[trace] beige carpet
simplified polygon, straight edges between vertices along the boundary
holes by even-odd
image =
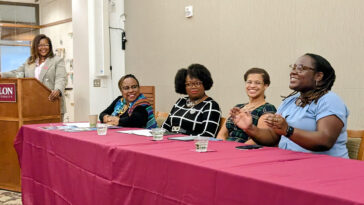
[[[5,190],[0,189],[0,205],[22,205],[21,198],[21,193],[17,192],[13,192]]]

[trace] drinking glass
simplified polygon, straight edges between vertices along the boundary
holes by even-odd
[[[194,141],[195,141],[195,148],[196,152],[207,152],[208,145],[209,139],[209,137],[205,137],[197,136]]]
[[[95,128],[96,127],[98,115],[96,114],[90,114],[89,117],[89,125],[91,128]]]
[[[97,126],[97,134],[100,135],[106,135],[107,133],[107,129],[108,125],[106,124],[98,123]]]
[[[163,137],[165,130],[164,128],[152,128],[151,131],[152,137],[153,135],[153,140],[160,141],[158,140],[163,140]]]

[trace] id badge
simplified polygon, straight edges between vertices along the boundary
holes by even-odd
[[[178,126],[173,126],[172,128],[172,132],[179,132],[180,131],[180,127]]]

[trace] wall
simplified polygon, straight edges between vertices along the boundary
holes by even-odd
[[[120,49],[122,48],[121,39],[122,31],[124,28],[124,0],[113,0],[114,4],[109,4],[109,17],[110,25],[109,23],[110,29],[110,37],[111,41],[110,50],[111,51],[110,60],[112,68],[111,77],[112,83],[111,83],[113,99],[120,95],[120,91],[118,87],[118,82],[121,77],[125,74],[125,50]],[[110,103],[112,102],[107,102]]]
[[[55,53],[57,48],[65,48],[65,53],[64,58],[65,62],[66,70],[68,74],[68,81],[67,88],[73,88],[73,74],[74,76],[73,68],[71,65],[73,61],[73,37],[72,22],[66,22],[58,25],[47,27],[40,29],[40,33],[42,33],[50,37],[52,41],[54,51]],[[67,19],[72,18],[72,0],[58,0],[56,1],[40,1],[39,7],[40,25],[43,25]],[[70,121],[74,121],[74,95],[73,90],[67,90],[64,92],[67,112],[65,114],[64,118],[66,122]]]
[[[124,1],[94,0],[88,0],[88,20],[89,52],[89,61],[90,95],[90,113],[94,113],[98,114],[104,110],[113,101],[116,96],[120,95],[120,91],[118,89],[117,83],[120,78],[120,76],[124,74],[124,51],[120,50],[121,33],[119,29],[123,27],[120,16],[123,12],[124,6]],[[101,87],[93,87],[93,79],[101,79]],[[101,76],[99,75],[99,71],[101,67],[105,68],[104,73],[107,75]],[[112,71],[110,71],[110,65],[113,67]],[[110,26],[116,29],[109,29]]]
[[[79,121],[88,120],[87,117],[90,111],[90,95],[89,88],[90,90],[89,70],[88,37],[88,19],[87,0],[80,0],[76,1],[72,1],[72,12],[73,44],[73,48],[74,60],[73,64],[74,70],[74,89],[75,111],[74,113],[75,117],[75,121]]]
[[[189,0],[185,1],[157,0],[125,0],[126,20],[126,30],[128,38],[126,57],[126,73],[135,73],[143,85],[156,85],[156,111],[169,111],[178,96],[174,91],[174,77],[177,70],[192,63],[201,63],[208,67],[212,74],[215,83],[211,90],[206,93],[218,101],[225,117],[233,105],[244,102],[248,100],[244,90],[243,73],[251,67],[263,67],[270,73],[272,83],[266,93],[268,101],[279,107],[281,100],[281,95],[286,95],[291,92],[288,87],[289,79],[289,70],[288,65],[294,63],[295,59],[307,52],[317,53],[328,59],[336,70],[337,76],[333,91],[339,94],[351,111],[348,127],[352,129],[364,129],[364,123],[362,117],[364,113],[364,85],[361,80],[364,63],[361,56],[364,52],[364,39],[362,35],[364,31],[364,12],[364,1],[356,0],[324,0],[316,1],[282,0],[273,1],[269,0]],[[193,5],[195,14],[191,19],[184,18],[184,8],[188,5]]]
[[[93,15],[96,13],[104,12],[105,8],[99,7],[100,1],[96,0],[79,0],[77,1],[72,1],[73,31],[74,63],[74,78],[75,112],[75,121],[83,121],[88,120],[88,114],[93,113],[98,114],[106,108],[119,93],[117,86],[117,81],[124,72],[124,52],[120,49],[120,33],[110,31],[110,36],[111,64],[113,69],[108,76],[97,76],[95,70],[100,67],[98,63],[104,58],[97,54],[100,48],[96,42],[103,40],[99,38],[101,32],[105,32],[105,30],[100,28],[101,17],[105,15]],[[116,27],[123,26],[120,20],[120,16],[123,12],[124,6],[123,0],[115,2],[114,6],[110,6],[105,3],[114,1],[103,0],[103,5],[107,7],[106,10],[110,16],[110,25]],[[102,87],[93,87],[93,79],[100,79]]]

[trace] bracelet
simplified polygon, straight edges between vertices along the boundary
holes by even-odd
[[[286,131],[286,135],[284,135],[288,138],[290,138],[292,135],[294,131],[294,128],[292,126],[288,126]]]

